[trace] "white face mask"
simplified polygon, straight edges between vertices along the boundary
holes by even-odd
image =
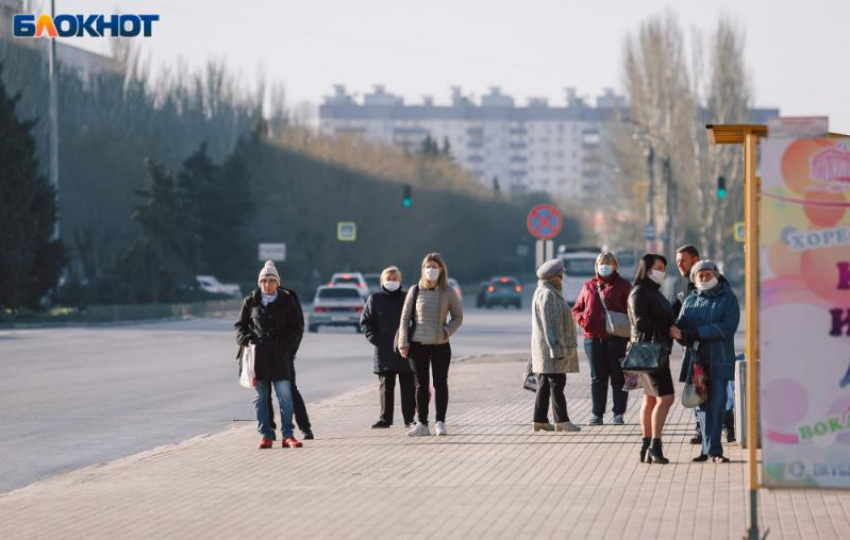
[[[704,282],[698,281],[694,284],[698,290],[709,290],[714,288],[718,283],[718,279],[713,277],[710,281]]]
[[[602,277],[606,277],[610,276],[613,272],[613,266],[611,265],[599,265],[597,269],[598,274]]]
[[[659,285],[663,284],[666,276],[666,272],[662,271],[655,270],[651,270],[646,274],[651,280]]]
[[[399,289],[401,284],[400,281],[396,281],[388,280],[383,285],[388,291],[393,292]]]
[[[426,268],[423,273],[426,280],[431,281],[437,281],[440,275],[440,268]]]

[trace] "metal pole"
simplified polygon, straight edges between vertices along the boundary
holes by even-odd
[[[648,227],[654,224],[654,199],[655,195],[654,188],[654,149],[651,141],[647,140],[647,143],[649,148],[647,160],[648,172],[648,186],[646,223]],[[649,252],[653,251],[654,240],[647,238],[646,241],[646,251]]]
[[[661,253],[669,256],[674,255],[671,248],[674,244],[674,240],[672,235],[673,231],[673,224],[675,209],[673,205],[673,191],[672,174],[669,156],[665,156],[663,160],[665,195],[665,232],[667,240],[662,243],[662,248]]]
[[[57,218],[55,221],[53,233],[53,239],[58,239],[60,234],[59,223],[59,173],[58,150],[58,100],[55,76],[56,60],[56,38],[49,38],[49,122],[50,140],[49,144],[50,162],[49,176],[51,185],[54,187],[57,212]],[[51,0],[51,18],[55,17],[55,0]]]
[[[747,539],[759,540],[758,509],[758,492],[759,486],[757,464],[758,430],[758,394],[757,380],[758,372],[758,328],[757,324],[759,275],[758,262],[758,191],[759,187],[756,175],[756,167],[758,136],[746,132],[744,141],[745,181],[745,318],[746,345],[745,349],[747,378],[746,382],[747,432],[750,503],[750,522]]]

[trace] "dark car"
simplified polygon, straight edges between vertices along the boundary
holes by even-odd
[[[520,310],[522,306],[522,286],[517,278],[504,276],[505,277],[494,277],[490,281],[482,283],[476,302],[476,307],[486,307],[489,309],[495,306],[500,305],[506,307],[513,306]]]

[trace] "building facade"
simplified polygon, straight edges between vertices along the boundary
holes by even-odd
[[[454,86],[449,105],[436,105],[431,97],[426,96],[421,104],[407,105],[402,98],[387,92],[383,86],[377,86],[359,102],[339,84],[333,95],[326,97],[319,110],[321,133],[331,136],[355,135],[374,141],[418,151],[429,136],[441,146],[448,145],[452,158],[486,185],[498,185],[501,190],[510,193],[542,191],[580,201],[590,201],[599,195],[599,169],[603,160],[602,142],[606,126],[622,112],[625,101],[608,89],[591,107],[578,97],[573,89],[567,89],[565,106],[552,106],[543,98],[530,98],[525,106],[518,106],[513,98],[494,87],[476,103]]]
[[[61,39],[56,39],[56,55],[57,63],[67,69],[75,70],[85,82],[97,74],[119,71],[118,67],[111,57],[98,54],[69,44]],[[7,35],[11,37],[12,21],[14,15],[26,12],[40,14],[42,11],[30,11],[31,6],[21,0],[0,0],[0,26],[3,30],[0,35]],[[34,39],[17,39],[16,42],[39,50],[47,58],[51,40],[46,38],[36,38]],[[40,7],[36,3],[35,8]]]

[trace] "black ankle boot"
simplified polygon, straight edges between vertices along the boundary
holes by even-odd
[[[661,438],[653,438],[649,449],[646,458],[648,463],[654,463],[665,464],[669,463],[669,459],[665,458],[663,454],[662,447]]]
[[[645,436],[642,440],[642,445],[640,451],[640,462],[643,463],[646,461],[646,455],[651,443],[651,438]]]
[[[734,413],[731,411],[726,411],[724,418],[724,426],[726,430],[727,442],[731,443],[736,441],[735,433],[734,420]]]

